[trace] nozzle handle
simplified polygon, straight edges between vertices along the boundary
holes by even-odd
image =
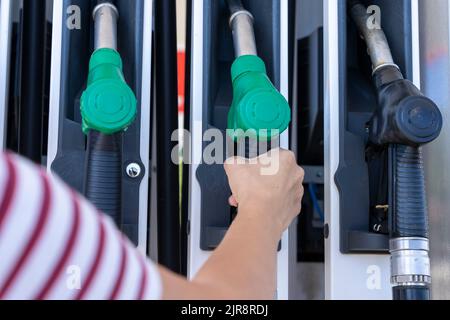
[[[439,109],[435,103],[420,92],[420,91],[411,81],[404,79],[400,72],[396,67],[388,66],[377,71],[374,75],[374,80],[378,96],[378,107],[371,121],[370,130],[370,138],[372,142],[378,145],[399,144],[416,147],[432,142],[438,137],[442,129],[443,123],[442,115]]]

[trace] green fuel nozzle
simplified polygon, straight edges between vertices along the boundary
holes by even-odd
[[[253,17],[250,12],[244,9],[240,1],[228,0],[229,7],[231,12],[230,25],[233,32],[233,36],[236,59],[231,68],[233,91],[233,100],[228,117],[228,127],[234,140],[238,140],[243,136],[251,136],[261,141],[268,141],[284,132],[288,127],[291,120],[291,111],[288,102],[272,83],[267,75],[266,67],[262,59],[258,57],[253,27]]]
[[[86,134],[91,130],[97,131],[106,134],[112,134],[120,132],[124,130],[135,120],[137,112],[137,101],[135,95],[124,79],[122,59],[116,48],[116,21],[118,16],[117,9],[112,5],[107,3],[98,6],[94,12],[94,17],[96,26],[95,31],[95,50],[90,59],[87,89],[83,93],[81,99],[81,113],[83,121],[83,130]]]
[[[237,139],[245,132],[252,130],[259,140],[270,140],[272,137],[277,136],[286,130],[291,120],[289,103],[276,89],[267,76],[265,64],[257,55],[246,55],[237,58],[232,66],[233,95],[234,97],[228,117],[228,128],[234,132],[234,138]]]

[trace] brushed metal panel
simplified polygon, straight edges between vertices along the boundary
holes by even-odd
[[[440,138],[432,144],[424,148],[426,180],[427,178],[427,193],[430,219],[432,276],[433,278],[432,291],[433,299],[450,299],[450,159],[450,128],[449,124],[450,112],[450,34],[449,30],[450,22],[449,17],[450,9],[448,0],[419,0],[421,68],[421,75],[422,91],[437,103],[443,113],[444,121],[444,127]]]

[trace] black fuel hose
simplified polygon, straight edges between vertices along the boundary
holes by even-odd
[[[393,299],[396,300],[430,300],[431,298],[431,292],[429,287],[418,286],[414,287],[414,286],[409,287],[405,286],[400,286],[402,287],[394,287],[393,290]]]

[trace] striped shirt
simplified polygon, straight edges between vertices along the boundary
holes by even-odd
[[[48,176],[45,172],[29,162],[11,154],[2,154],[0,158],[0,299],[29,300],[124,300],[157,299],[161,298],[161,280],[156,265],[144,258],[117,229],[111,219],[97,211],[94,207],[55,177]]]

